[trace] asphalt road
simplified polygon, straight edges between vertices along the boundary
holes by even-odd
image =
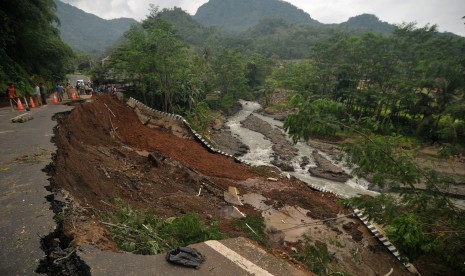
[[[55,229],[56,224],[53,219],[53,213],[45,197],[49,194],[45,188],[49,183],[48,176],[43,170],[51,161],[51,154],[57,150],[51,140],[56,122],[51,119],[54,113],[70,110],[69,106],[48,104],[42,107],[32,109],[29,113],[35,118],[23,123],[12,123],[10,119],[27,111],[13,111],[8,107],[0,108],[0,206],[1,210],[0,223],[0,275],[34,275],[40,260],[45,256],[40,247],[40,238],[47,235]]]
[[[66,75],[67,80],[70,82],[73,87],[77,85],[76,84],[77,80],[83,80],[85,82],[90,82],[90,80],[87,76],[83,75],[79,75],[69,74],[70,75]]]

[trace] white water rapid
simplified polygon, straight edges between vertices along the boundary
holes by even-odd
[[[274,166],[270,163],[273,159],[272,154],[273,154],[272,143],[268,138],[261,134],[243,127],[240,122],[244,120],[251,114],[268,123],[274,128],[279,129],[284,133],[283,127],[283,123],[272,118],[254,113],[262,107],[257,102],[240,101],[243,107],[241,111],[229,118],[226,124],[230,129],[231,133],[238,138],[250,149],[248,153],[240,158],[256,166],[261,165],[265,165]],[[379,193],[368,190],[368,182],[363,179],[354,177],[343,183],[341,183],[325,179],[311,176],[308,171],[309,167],[315,167],[316,165],[311,153],[316,150],[303,142],[299,142],[294,146],[298,151],[297,156],[291,161],[296,172],[289,172],[289,174],[311,185],[320,187],[338,194],[345,197],[351,197],[359,195],[376,195]],[[344,166],[326,154],[317,150],[324,157],[350,174],[350,169]],[[302,169],[300,165],[303,156],[305,156],[310,160],[309,164]]]

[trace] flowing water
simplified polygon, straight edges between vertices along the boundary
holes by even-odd
[[[241,159],[249,162],[253,165],[267,165],[272,166],[273,155],[272,142],[265,136],[257,132],[242,127],[241,122],[247,118],[251,114],[266,122],[275,128],[280,129],[284,134],[283,123],[272,118],[256,113],[261,107],[257,102],[240,101],[243,107],[241,111],[230,117],[226,124],[229,127],[232,134],[241,140],[241,142],[248,146],[250,150]],[[311,153],[316,150],[303,142],[299,142],[294,146],[298,151],[297,156],[292,160],[292,164],[295,170],[294,172],[289,172],[289,174],[299,179],[312,186],[316,186],[338,194],[344,197],[351,197],[359,195],[376,195],[379,193],[368,190],[368,182],[363,179],[354,177],[343,183],[333,181],[312,176],[307,170],[311,167],[315,167],[316,165]],[[317,150],[323,156],[334,164],[338,166],[346,172],[350,174],[350,169],[342,165],[341,162],[322,152]],[[309,164],[302,168],[300,167],[301,159],[305,156],[310,160]]]

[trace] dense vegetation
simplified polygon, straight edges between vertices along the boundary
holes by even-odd
[[[387,194],[374,198],[355,198],[347,204],[366,210],[377,222],[386,226],[388,236],[410,261],[423,257],[436,259],[429,262],[430,268],[438,273],[465,272],[465,235],[464,210],[458,209],[447,195],[450,188],[463,182],[463,179],[418,166],[415,161],[416,151],[423,143],[443,145],[440,154],[453,159],[463,154],[465,136],[465,42],[463,38],[438,34],[435,27],[418,28],[412,24],[396,27],[392,36],[386,36],[370,33],[359,36],[338,36],[315,47],[310,60],[287,64],[285,70],[276,71],[274,79],[279,80],[281,87],[296,90],[291,103],[299,112],[289,116],[284,126],[295,141],[302,138],[307,139],[315,135],[351,137],[351,142],[344,146],[348,164],[354,166],[354,173],[369,178],[372,184],[392,191],[400,188],[405,192],[396,197]]]
[[[255,88],[261,85],[266,77],[271,71],[272,60],[250,51],[243,51],[224,46],[221,42],[226,38],[213,33],[209,41],[215,43],[200,45],[194,49],[189,49],[188,45],[178,39],[178,33],[172,24],[163,19],[162,14],[155,7],[147,19],[139,26],[135,26],[125,35],[128,42],[116,48],[108,66],[95,70],[95,79],[108,79],[108,74],[112,72],[116,79],[125,79],[132,84],[131,93],[151,105],[170,112],[175,111],[185,115],[194,117],[201,123],[205,116],[204,112],[209,110],[206,100],[206,95],[214,91],[221,91],[221,96],[216,106],[226,108],[231,107],[238,98],[251,98]]]
[[[114,212],[101,213],[103,223],[111,229],[114,239],[122,250],[136,254],[149,255],[153,255],[168,252],[174,248],[181,247],[209,240],[216,240],[223,239],[227,236],[219,231],[219,222],[216,220],[211,220],[207,222],[203,222],[198,214],[192,213],[166,219],[157,218],[153,214],[153,210],[139,211],[126,204],[120,199],[115,199]]]
[[[73,54],[69,46],[61,41],[56,25],[58,19],[54,12],[55,4],[53,0],[38,0],[34,1],[22,0],[14,1],[1,1],[0,7],[0,90],[5,91],[8,82],[15,82],[18,95],[32,94],[32,86],[36,82],[48,80],[54,81],[63,79],[66,71],[70,67]]]
[[[405,135],[417,135],[432,142],[442,141],[455,143],[465,139],[465,126],[463,120],[465,113],[464,90],[465,86],[464,73],[465,57],[464,38],[438,34],[435,27],[416,28],[412,23],[397,28],[392,36],[386,36],[370,33],[359,36],[336,36],[314,48],[311,61],[287,65],[291,67],[311,66],[314,70],[307,73],[305,87],[287,86],[301,91],[307,102],[313,104],[317,98],[329,99],[340,104],[342,108],[354,118],[356,123],[385,136],[394,133]],[[298,128],[299,136],[309,137],[313,129]],[[338,119],[348,118],[344,113]]]

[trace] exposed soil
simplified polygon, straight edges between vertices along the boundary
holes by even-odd
[[[154,214],[161,219],[195,211],[205,219],[213,217],[220,220],[222,231],[233,237],[242,235],[241,231],[230,224],[231,220],[223,210],[232,205],[224,200],[224,192],[231,186],[236,187],[242,194],[259,194],[266,198],[266,204],[276,210],[288,205],[306,210],[306,216],[317,222],[323,219],[341,217],[345,218],[307,227],[310,239],[326,245],[336,255],[331,265],[339,270],[358,275],[361,270],[364,275],[385,275],[392,267],[395,275],[411,275],[358,220],[350,216],[351,211],[344,208],[333,195],[316,192],[297,179],[284,177],[274,168],[245,166],[228,157],[211,152],[187,133],[179,129],[179,122],[161,117],[149,117],[152,127],[146,126],[148,120],[141,120],[133,109],[123,104],[113,97],[102,95],[93,98],[89,102],[77,104],[71,113],[57,116],[58,124],[55,133],[54,141],[58,148],[51,182],[57,198],[62,193],[69,203],[60,211],[64,214],[61,226],[64,235],[69,238],[69,247],[91,244],[102,250],[119,251],[109,231],[99,220],[99,213],[114,209],[111,203],[113,199],[119,198],[137,208],[144,209],[154,208]],[[293,251],[301,249],[301,243],[292,243],[280,240],[267,250],[288,260],[294,260],[290,255]],[[237,207],[247,215],[258,215],[261,211],[246,203]],[[334,246],[334,241],[340,241],[341,246]],[[269,181],[271,176],[277,181]]]

